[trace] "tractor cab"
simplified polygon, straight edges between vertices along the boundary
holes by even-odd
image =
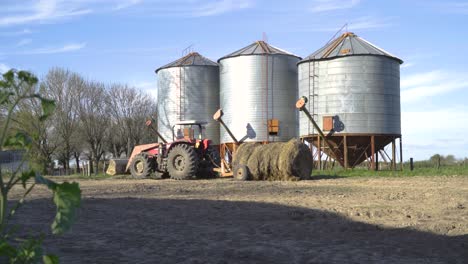
[[[206,121],[188,120],[186,121],[182,121],[175,123],[176,124],[172,127],[173,135],[173,141],[178,141],[182,140],[191,142],[204,139],[205,127],[207,123]]]

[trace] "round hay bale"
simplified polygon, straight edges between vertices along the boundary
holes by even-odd
[[[124,174],[126,173],[125,169],[128,162],[128,159],[112,159],[109,161],[109,165],[107,169],[106,174],[113,176],[119,174]]]
[[[309,148],[301,142],[295,139],[294,139],[286,143],[282,142],[269,143],[264,145],[253,143],[245,143],[240,146],[234,158],[233,164],[242,164],[247,165],[252,180],[292,180],[309,179],[312,169],[312,157]]]
[[[296,177],[300,179],[310,179],[313,165],[313,159],[309,147],[297,139],[293,139],[288,142],[284,144],[283,150],[280,155],[279,160],[279,169],[284,173],[286,177]]]
[[[261,156],[259,166],[260,164],[260,170],[262,174],[262,180],[283,180],[283,173],[279,167],[279,159],[284,143],[271,143],[262,146],[261,151]]]
[[[246,165],[248,160],[252,153],[255,147],[261,145],[258,143],[244,143],[240,145],[234,155],[233,160],[233,165],[241,164]]]

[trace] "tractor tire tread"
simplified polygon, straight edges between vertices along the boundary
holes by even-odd
[[[140,153],[133,158],[130,165],[130,171],[133,178],[137,179],[141,179],[149,177],[152,171],[152,160],[144,153]],[[144,162],[143,163],[143,172],[139,173],[136,170],[135,166],[138,161]]]
[[[192,179],[196,174],[198,170],[199,160],[198,156],[193,147],[187,144],[179,144],[174,147],[168,154],[168,171],[171,179],[180,180],[185,180]],[[186,163],[184,171],[179,171],[175,168],[173,164],[173,159],[178,155],[183,155]]]

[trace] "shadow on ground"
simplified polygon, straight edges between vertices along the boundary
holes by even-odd
[[[311,176],[310,180],[324,180],[337,179],[346,178],[345,176],[335,175],[319,174],[320,175],[315,175]]]
[[[59,255],[62,263],[465,263],[468,258],[468,236],[449,237],[407,229],[388,229],[377,226],[352,221],[337,214],[323,211],[263,203],[202,200],[171,200],[124,198],[116,199],[85,199],[79,214],[79,218],[72,231],[60,237],[47,236],[45,244],[47,252]],[[29,216],[15,220],[30,229],[39,229],[48,233],[54,209],[50,200],[39,199],[27,202],[20,213]]]

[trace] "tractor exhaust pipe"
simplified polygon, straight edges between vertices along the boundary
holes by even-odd
[[[236,144],[239,144],[239,141],[238,141],[230,130],[221,118],[224,114],[221,108],[213,115],[213,119],[219,122],[224,128],[228,133],[232,139],[233,139]]]

